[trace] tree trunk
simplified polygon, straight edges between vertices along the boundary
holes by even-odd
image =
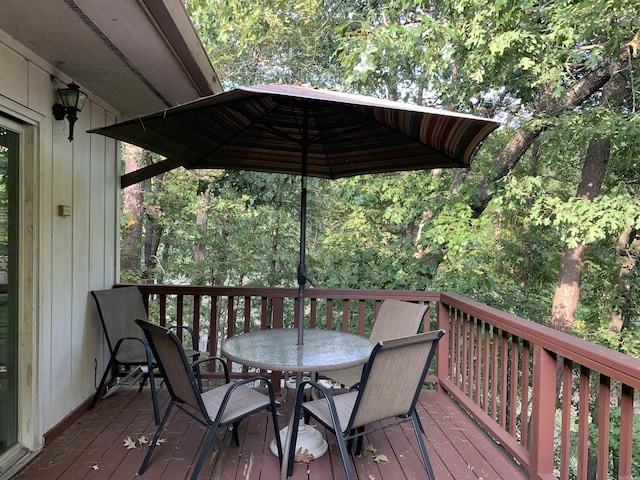
[[[193,245],[193,265],[196,266],[203,262],[206,257],[206,242],[208,223],[209,201],[209,192],[208,185],[205,186],[201,184],[198,189],[199,196],[198,199],[198,206],[196,214],[196,223],[197,237]]]
[[[638,231],[628,226],[619,237],[616,247],[616,252],[621,261],[618,284],[618,302],[619,307],[612,313],[609,324],[609,329],[615,333],[619,333],[629,327],[632,314],[633,302],[630,297],[632,285],[631,277],[640,257],[640,239],[638,236]]]
[[[532,257],[530,245],[523,243],[521,251],[522,258],[521,267],[519,273],[519,287],[522,294],[526,294],[527,286],[529,281],[531,261]],[[535,141],[532,147],[530,175],[535,176],[538,174],[538,167],[540,155],[539,156],[540,146],[539,141]],[[530,224],[523,225],[523,232],[525,238],[528,234],[530,229]],[[528,202],[529,209],[533,204],[535,199],[531,198]]]
[[[159,206],[149,204],[151,203],[148,199],[145,208],[144,256],[145,276],[146,280],[151,280],[157,283],[163,283],[165,272],[160,261],[157,256],[158,248],[162,237],[163,229],[162,222],[158,220],[164,215]],[[152,192],[156,197],[163,188],[164,174],[142,182],[146,192]],[[147,166],[152,163],[150,151],[146,153]]]
[[[559,278],[553,300],[551,322],[554,328],[564,331],[571,330],[580,294],[580,282],[583,269],[582,254],[584,250],[584,245],[580,244],[574,248],[565,247],[559,273]],[[590,142],[587,150],[580,183],[578,187],[576,196],[585,200],[592,200],[599,195],[609,157],[611,145],[609,139],[598,139]]]
[[[142,242],[143,235],[144,195],[143,187],[142,183],[136,183],[124,189],[123,196],[123,218],[126,220],[121,233],[121,270],[139,271],[141,266]],[[143,149],[129,144],[124,144],[125,173],[134,171],[144,166]]]

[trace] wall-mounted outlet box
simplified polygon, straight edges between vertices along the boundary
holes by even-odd
[[[71,206],[65,205],[58,205],[58,215],[63,217],[70,216],[71,214]]]

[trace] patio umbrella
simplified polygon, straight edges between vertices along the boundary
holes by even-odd
[[[304,312],[304,288],[307,280],[305,260],[307,176],[332,179],[363,174],[455,167],[468,167],[475,152],[483,140],[499,126],[499,122],[469,115],[364,96],[342,93],[300,85],[269,84],[249,87],[241,87],[136,119],[89,131],[136,145],[166,157],[165,168],[156,164],[152,171],[159,172],[181,165],[189,169],[205,168],[246,170],[301,175],[300,226],[300,254],[297,274],[298,284],[298,344],[303,344]]]

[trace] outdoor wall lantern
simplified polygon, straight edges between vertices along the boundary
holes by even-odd
[[[69,141],[73,141],[73,135],[74,125],[77,119],[77,113],[81,111],[87,99],[87,95],[79,89],[78,85],[72,82],[65,88],[58,89],[60,99],[62,103],[55,103],[53,106],[53,115],[56,120],[64,120],[65,116],[66,116],[69,122]]]

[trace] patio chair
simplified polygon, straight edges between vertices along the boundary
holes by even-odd
[[[374,348],[364,368],[358,389],[334,396],[330,389],[315,381],[302,381],[297,390],[294,411],[290,422],[284,447],[284,460],[281,466],[281,480],[285,479],[292,475],[298,428],[292,428],[303,413],[314,418],[336,437],[346,474],[348,480],[356,479],[353,467],[349,459],[349,447],[354,439],[358,440],[357,452],[361,449],[363,435],[411,421],[429,479],[435,479],[423,438],[425,433],[416,411],[416,405],[439,340],[445,334],[444,329],[401,338],[378,342]],[[325,397],[303,403],[304,387],[308,384],[321,392]]]
[[[147,314],[142,295],[136,286],[97,290],[91,292],[96,304],[110,353],[110,357],[103,374],[98,388],[88,409],[93,409],[102,393],[110,373],[115,377],[121,377],[129,375],[138,367],[142,367],[143,373],[139,388],[140,392],[149,377],[154,411],[155,423],[159,424],[160,418],[155,385],[153,358],[148,356],[148,350],[144,348],[145,340],[144,335],[134,321],[139,318],[147,321]],[[197,351],[193,331],[187,327],[181,327],[189,332],[191,339],[191,348],[187,352],[188,358],[196,358],[201,353]]]
[[[382,304],[374,323],[369,338],[372,343],[413,335],[417,333],[429,308],[429,304],[419,304],[390,299],[386,299]],[[322,372],[318,374],[323,376],[334,382],[352,389],[360,380],[363,368],[362,366],[352,367],[352,368]]]
[[[230,383],[228,368],[224,360],[219,357],[211,357],[189,364],[180,341],[173,332],[143,320],[135,321],[141,327],[147,340],[147,344],[156,360],[160,371],[164,377],[171,399],[156,432],[155,436],[139,470],[139,476],[144,473],[173,408],[175,406],[206,427],[207,431],[195,466],[191,476],[192,480],[197,478],[218,427],[222,427],[233,424],[234,442],[238,445],[237,426],[243,418],[264,409],[271,412],[279,460],[282,461],[282,447],[279,433],[275,399],[272,386],[266,377],[256,376],[236,382]],[[204,392],[199,388],[197,380],[193,377],[193,367],[209,361],[221,362],[225,374],[226,384]],[[263,381],[269,391],[267,396],[246,384]]]

